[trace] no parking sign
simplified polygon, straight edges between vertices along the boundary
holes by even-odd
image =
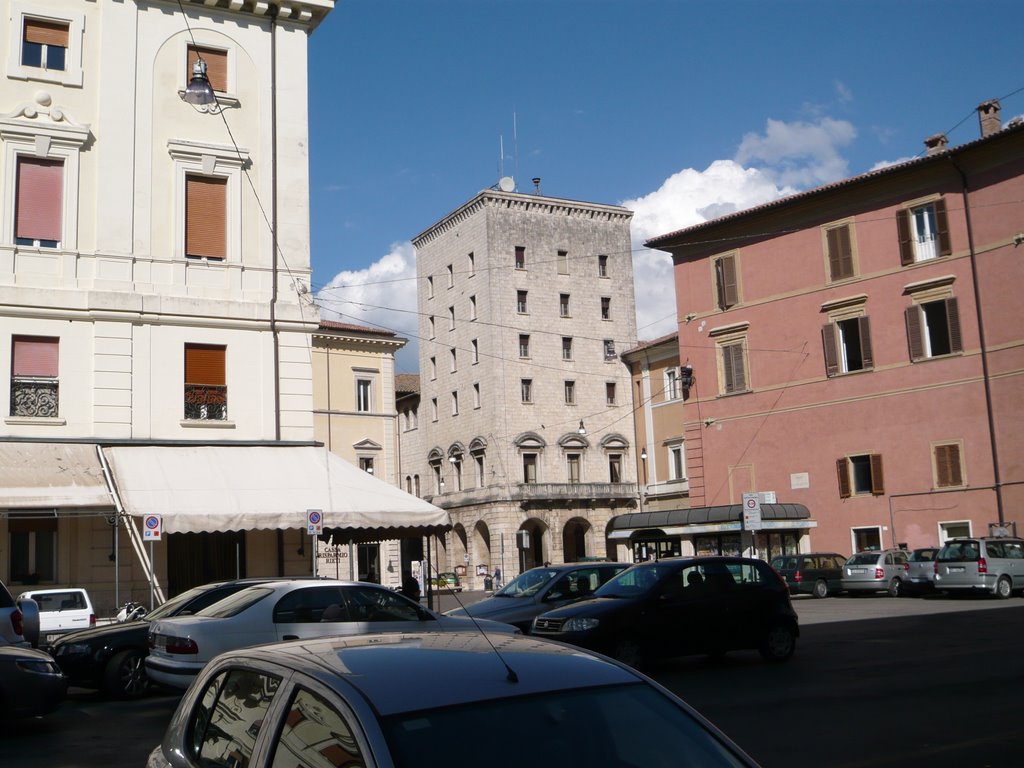
[[[162,539],[162,517],[157,515],[147,515],[144,519],[144,527],[143,536],[145,541],[157,541]]]
[[[322,510],[316,509],[307,509],[307,531],[309,535],[319,535],[323,533],[323,519]]]

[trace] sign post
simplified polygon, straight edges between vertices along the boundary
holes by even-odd
[[[316,537],[323,533],[323,517],[322,510],[318,509],[307,509],[306,514],[306,523],[308,535],[311,537],[312,563],[312,574],[316,578],[318,567],[318,554]]]
[[[149,608],[151,612],[154,608],[155,592],[154,580],[155,576],[154,547],[153,546],[154,541],[162,540],[162,516],[156,515],[147,515],[144,519],[144,528],[143,535],[144,541],[149,541],[149,557],[150,571],[149,575],[150,587],[150,603]]]
[[[751,557],[757,557],[756,540],[756,532],[762,529],[761,504],[760,494],[756,492],[751,493],[744,493],[742,497],[743,516],[743,529],[750,532],[751,536]]]

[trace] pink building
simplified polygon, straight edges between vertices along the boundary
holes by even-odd
[[[928,155],[652,239],[646,245],[672,253],[675,267],[680,362],[692,365],[694,379],[684,406],[684,432],[691,508],[738,504],[745,492],[769,492],[762,500],[807,506],[813,525],[795,530],[744,533],[743,548],[764,557],[784,551],[854,551],[869,548],[936,545],[953,536],[986,534],[999,524],[1024,534],[1024,160],[1024,123],[1001,127],[998,101],[980,105],[981,139],[950,149],[941,135],[927,140]]]

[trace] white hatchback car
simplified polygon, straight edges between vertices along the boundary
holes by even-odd
[[[442,615],[427,609],[397,592],[373,583],[318,580],[271,582],[247,588],[190,616],[178,616],[151,622],[146,670],[149,680],[175,688],[187,688],[193,679],[214,656],[226,651],[268,642],[336,636],[349,636],[385,632],[476,631],[520,633],[516,627],[498,622]]]
[[[37,603],[39,610],[39,630],[42,641],[47,642],[55,639],[62,634],[82,629],[87,629],[96,625],[96,615],[87,591],[81,588],[34,589],[20,594],[19,601],[29,597]]]

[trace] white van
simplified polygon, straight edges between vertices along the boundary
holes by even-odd
[[[96,616],[86,589],[77,588],[60,588],[35,590],[24,592],[18,598],[31,598],[38,604],[40,640],[46,642],[63,633],[96,626]]]

